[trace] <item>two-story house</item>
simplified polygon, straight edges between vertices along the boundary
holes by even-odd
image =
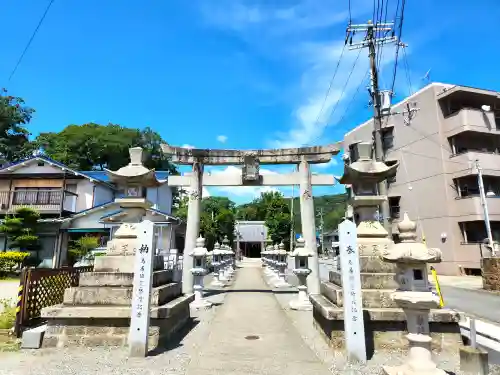
[[[58,267],[66,264],[68,248],[72,241],[84,235],[90,235],[98,237],[103,248],[121,223],[120,217],[123,213],[113,199],[123,193],[110,183],[104,171],[76,171],[47,157],[39,155],[0,168],[0,217],[13,213],[20,207],[32,207],[41,214],[38,229],[41,247],[37,255],[44,266]],[[183,247],[183,226],[177,218],[171,216],[172,204],[172,189],[165,183],[159,186],[145,190],[146,197],[154,205],[148,210],[146,218],[156,223],[156,246],[158,250],[168,250],[177,246]],[[9,248],[8,239],[0,234],[0,252]],[[157,179],[167,182],[167,172],[158,171]]]
[[[418,223],[420,239],[425,239],[429,247],[440,248],[443,252],[443,262],[435,266],[440,273],[452,275],[461,273],[480,274],[480,260],[484,250],[484,242],[487,237],[484,212],[479,192],[478,165],[482,170],[486,199],[489,210],[489,219],[493,240],[500,242],[500,93],[493,91],[457,85],[431,83],[403,101],[392,106],[391,113],[383,118],[382,131],[384,153],[386,162],[400,161],[396,176],[388,181],[388,195],[394,240],[398,240],[396,224],[403,212],[407,212]],[[361,141],[371,141],[373,132],[373,121],[369,120],[346,134],[344,138],[344,148],[350,155],[351,162],[356,160],[354,144]]]

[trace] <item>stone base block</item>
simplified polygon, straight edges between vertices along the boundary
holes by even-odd
[[[58,310],[53,307],[43,310],[42,314],[47,320],[47,330],[43,342],[43,347],[74,347],[82,346],[86,347],[107,346],[127,346],[130,321],[130,307],[86,307],[70,307],[60,306]],[[172,336],[190,320],[189,304],[194,298],[193,294],[180,297],[166,305],[152,309],[150,322],[148,347],[152,349],[163,346]]]
[[[292,310],[305,311],[310,311],[313,309],[313,305],[307,300],[300,300],[296,299],[289,301],[289,305]]]
[[[131,305],[133,291],[133,287],[106,287],[84,286],[66,288],[64,293],[63,304],[68,305]],[[181,283],[170,283],[161,286],[152,288],[151,299],[151,305],[156,306],[164,304],[181,294]]]
[[[478,348],[473,348],[469,346],[463,346],[459,348],[460,362],[460,369],[465,373],[481,375],[485,375],[489,374],[488,353]]]
[[[376,351],[404,350],[408,349],[406,322],[406,316],[401,308],[365,308],[364,315],[366,346],[369,357]],[[313,305],[313,317],[314,325],[333,349],[343,351],[345,342],[344,333],[344,310],[332,304],[328,299],[321,295],[311,295],[310,300]],[[456,352],[462,344],[459,323],[460,317],[458,313],[447,310],[431,310],[429,317],[430,326],[431,346],[434,351],[451,351]]]
[[[395,273],[360,273],[361,288],[364,289],[391,289],[389,290],[397,289],[399,286],[395,279]],[[340,272],[334,271],[329,271],[329,279],[330,283],[336,284],[338,286],[342,286],[342,276]]]
[[[24,349],[39,349],[42,345],[43,339],[48,325],[43,325],[38,327],[32,328],[27,330],[22,333],[22,337],[21,348]]]
[[[391,296],[395,289],[362,289],[362,295],[363,307],[370,308],[396,308],[399,306],[392,300]],[[342,287],[329,282],[322,282],[320,288],[321,293],[335,305],[339,307],[343,307],[343,292]]]
[[[94,272],[105,272],[128,273],[133,273],[135,266],[135,256],[115,255],[108,255],[102,256],[95,257],[94,264]],[[153,268],[155,271],[163,269],[164,265],[163,256],[154,256],[153,261]]]
[[[420,371],[416,371],[407,365],[403,365],[399,366],[393,366],[395,367],[388,366],[384,366],[382,373],[386,375],[420,375],[423,373]],[[425,371],[425,375],[447,375],[447,372],[438,368],[433,369]]]
[[[116,272],[86,272],[80,274],[79,281],[79,286],[82,287],[86,286],[93,287],[133,287],[133,281],[134,273]],[[162,270],[153,272],[153,287],[167,284],[172,282],[173,278],[173,270]]]

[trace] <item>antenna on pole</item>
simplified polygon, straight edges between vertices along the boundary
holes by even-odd
[[[422,80],[427,81],[425,82],[430,82],[430,73],[432,69],[432,68],[428,70],[422,78]]]

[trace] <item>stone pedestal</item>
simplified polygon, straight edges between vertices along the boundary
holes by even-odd
[[[93,346],[127,346],[131,310],[133,282],[133,274],[130,269],[134,256],[102,256],[94,266],[94,272],[80,274],[79,286],[66,289],[64,295],[63,303],[42,309],[41,317],[47,321],[47,328],[42,347]],[[189,308],[189,303],[195,299],[193,295],[182,295],[180,284],[172,282],[172,270],[163,270],[163,259],[160,255],[154,259],[154,265],[151,316],[149,332],[149,345],[151,349],[160,346],[167,340],[190,319]],[[119,266],[122,261],[123,267]]]

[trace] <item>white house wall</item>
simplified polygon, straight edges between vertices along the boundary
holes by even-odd
[[[94,188],[95,184],[90,181],[91,180],[83,179],[78,181],[77,186],[77,191],[78,197],[76,207],[76,212],[80,212],[93,207],[93,202]]]
[[[14,174],[31,174],[29,173],[38,174],[50,174],[61,173],[61,168],[56,167],[49,165],[51,164],[46,163],[42,166],[38,166],[38,160],[37,162],[36,160],[31,163],[25,166],[21,167],[15,167],[17,168],[11,172]]]

